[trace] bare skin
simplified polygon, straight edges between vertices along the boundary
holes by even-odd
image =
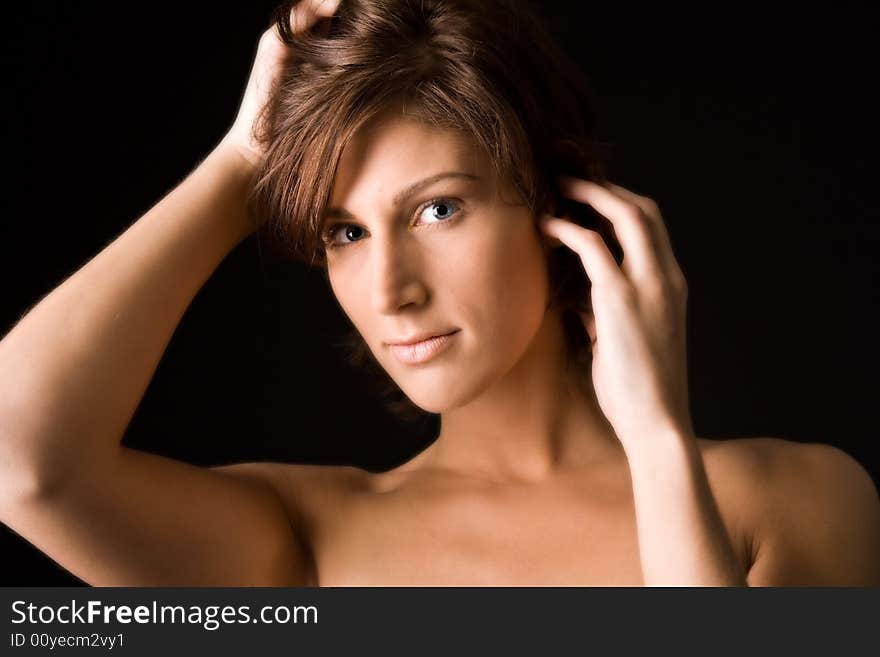
[[[187,179],[108,246],[33,307],[0,342],[0,520],[86,582],[101,586],[205,585],[486,584],[643,584],[630,462],[586,387],[561,376],[559,319],[544,311],[543,247],[529,217],[503,204],[494,184],[429,190],[434,194],[462,198],[473,221],[423,229],[410,226],[410,219],[438,220],[420,205],[391,213],[389,202],[400,185],[419,179],[437,165],[480,167],[455,138],[400,119],[378,125],[348,154],[332,200],[360,216],[365,243],[342,247],[329,265],[335,295],[390,372],[419,405],[443,413],[444,430],[432,446],[401,467],[376,475],[353,468],[261,463],[201,468],[120,446],[121,437],[185,308],[224,257],[252,230],[243,202],[259,154],[248,137],[249,109],[260,106],[266,71],[278,50],[271,30],[263,37],[243,108],[232,130]],[[867,473],[848,455],[826,444],[799,444],[775,438],[697,442],[724,530],[749,584],[880,584],[880,501]],[[382,343],[392,329],[435,328],[414,319],[453,321],[463,339],[434,367],[416,371],[396,361]],[[520,285],[506,303],[492,299],[503,283],[514,280]],[[453,252],[467,255],[455,269],[444,267]]]
[[[539,483],[496,484],[454,472],[423,467],[424,452],[409,463],[385,473],[371,474],[351,468],[316,469],[308,467],[266,469],[264,475],[274,480],[286,503],[295,509],[307,534],[310,563],[309,584],[320,586],[422,585],[565,586],[577,585],[642,586],[642,581],[629,472],[625,459],[613,458],[586,468],[556,474]],[[749,554],[742,554],[743,566],[748,566]]]
[[[371,474],[356,468],[263,463],[223,466],[227,472],[263,478],[278,491],[293,521],[299,526],[307,565],[302,581],[307,586],[433,585],[542,586],[643,586],[628,464],[613,458],[596,466],[559,474],[539,483],[499,484],[428,468],[424,451],[409,462],[387,472]],[[869,479],[843,453],[823,444],[803,444],[776,438],[748,438],[732,440],[698,439],[714,497],[750,586],[872,586],[878,582],[876,493]],[[845,480],[855,475],[859,485],[847,486]]]

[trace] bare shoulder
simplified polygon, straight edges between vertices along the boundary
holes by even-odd
[[[343,509],[351,495],[369,490],[370,483],[374,475],[367,471],[353,466],[272,462],[247,462],[211,468],[237,477],[257,479],[269,485],[279,497],[286,510],[292,526],[302,544],[307,547],[311,542],[313,533],[322,520],[328,509]]]
[[[870,474],[852,455],[833,445],[816,442],[803,443],[779,438],[762,437],[719,441],[700,442],[708,477],[725,489],[722,494],[732,499],[742,517],[751,527],[753,556],[747,582],[753,586],[859,586],[880,584],[880,498]]]
[[[773,438],[759,438],[713,439],[697,438],[698,443],[712,491],[724,513],[735,516],[736,521],[748,535],[749,549],[753,554],[755,550],[754,542],[762,506],[762,492],[767,481],[771,480],[774,461],[783,457],[784,451],[797,445],[785,440]]]
[[[363,489],[367,486],[371,475],[368,471],[351,466],[270,462],[247,462],[221,466],[216,466],[211,469],[234,476],[259,480],[270,486],[279,495],[293,518],[300,516],[307,511],[310,505],[331,500],[339,495]]]
[[[370,472],[351,466],[285,463],[277,462],[246,462],[220,466],[215,466],[210,469],[233,477],[261,482],[275,493],[282,504],[299,547],[307,557],[308,565],[305,581],[305,586],[317,586],[317,571],[313,549],[314,540],[320,526],[332,515],[336,517],[341,514],[330,514],[329,510],[347,508],[343,497],[366,489],[371,476]]]
[[[763,482],[771,478],[771,455],[777,447],[775,439],[761,438],[717,439],[697,438],[697,442],[703,461],[709,485],[730,538],[745,570],[750,569],[758,554],[759,528],[761,523]]]

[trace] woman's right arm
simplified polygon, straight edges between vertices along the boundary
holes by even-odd
[[[262,36],[238,116],[228,134],[188,177],[104,249],[34,306],[0,342],[0,520],[68,570],[92,585],[137,586],[168,585],[303,585],[307,576],[305,553],[286,509],[260,463],[207,469],[121,446],[121,439],[187,306],[226,255],[253,230],[246,203],[260,154],[250,139],[250,126],[267,96],[284,47],[273,27]],[[304,30],[320,16],[330,15],[336,4],[303,3],[294,12],[292,24]]]
[[[98,254],[33,307],[0,342],[0,520],[80,578],[97,585],[181,585],[290,584],[303,576],[299,553],[286,513],[275,491],[257,478],[237,477],[123,447],[120,440],[186,307],[227,254],[250,232],[246,200],[254,165],[222,141],[184,181]]]

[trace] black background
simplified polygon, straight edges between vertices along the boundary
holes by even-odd
[[[880,459],[876,445],[878,225],[875,161],[878,151],[875,55],[869,17],[819,5],[813,14],[769,14],[767,7],[645,13],[638,3],[614,3],[614,8],[551,1],[541,4],[552,30],[592,81],[600,101],[599,139],[613,144],[610,179],[659,202],[689,287],[689,370],[693,416],[698,435],[711,438],[766,436],[831,443],[854,455],[880,482]],[[3,269],[0,325],[5,333],[26,310],[111,241],[183,178],[220,139],[234,117],[256,46],[275,2],[203,3],[106,3],[42,2],[8,8],[3,62],[5,177],[0,243]],[[433,441],[435,427],[398,422],[375,404],[358,373],[343,369],[330,341],[347,322],[320,275],[269,260],[251,237],[228,257],[190,305],[124,438],[129,445],[203,465],[248,460],[351,464],[382,470],[412,456]],[[66,585],[80,582],[4,525],[1,585]]]

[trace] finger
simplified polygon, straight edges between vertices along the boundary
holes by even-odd
[[[301,2],[297,2],[290,11],[290,29],[295,35],[305,31],[310,28],[317,19],[316,10],[317,0],[301,0]]]
[[[302,0],[291,9],[290,16],[290,23],[293,33],[299,33],[308,29],[322,17],[329,17],[333,15],[337,8],[340,0]]]
[[[339,5],[341,0],[318,0],[318,4],[315,10],[318,15],[324,17],[330,17],[334,15]]]
[[[578,225],[573,222],[544,213],[539,224],[544,233],[559,240],[579,255],[588,276],[594,286],[604,289],[613,289],[626,284],[626,278],[598,232]]]
[[[639,206],[617,195],[609,189],[594,182],[562,175],[558,180],[561,192],[572,199],[588,204],[611,222],[623,250],[624,256],[622,271],[633,281],[652,279],[663,274],[664,263],[658,257],[656,239]]]
[[[296,4],[290,12],[290,23],[292,34],[298,34],[307,29],[314,20],[314,15],[311,9],[309,0],[305,0]]]
[[[605,185],[612,191],[626,200],[639,206],[647,219],[653,231],[658,247],[658,255],[662,261],[667,271],[680,270],[672,248],[670,236],[658,206],[653,199],[638,194],[621,186],[609,182]]]

